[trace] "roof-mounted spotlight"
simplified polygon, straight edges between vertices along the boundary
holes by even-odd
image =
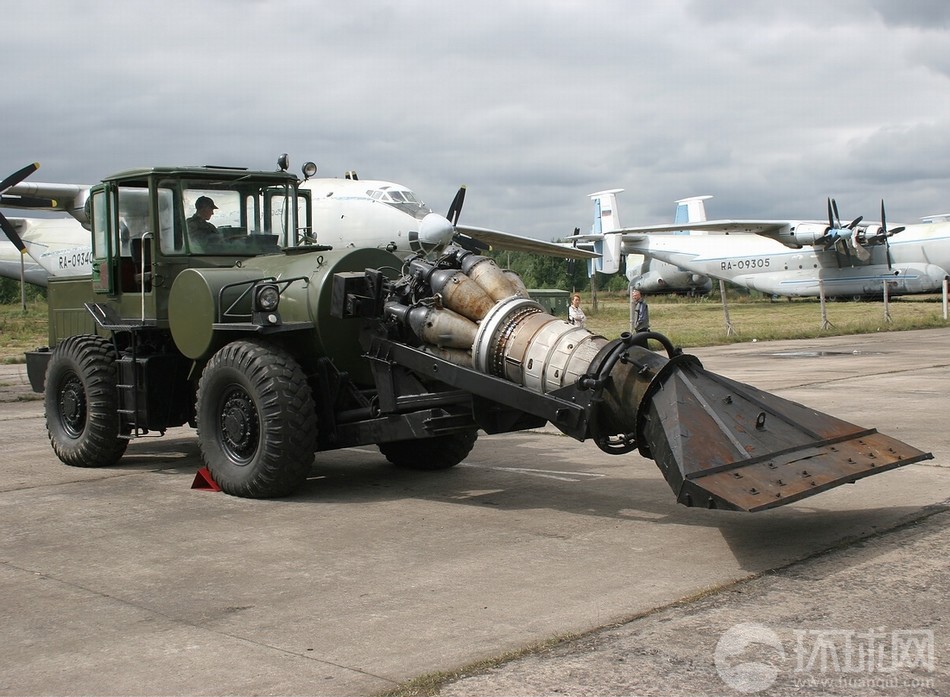
[[[285,172],[289,169],[290,163],[289,157],[287,153],[282,153],[278,158],[277,164],[281,172]]]
[[[301,169],[305,179],[305,181],[316,174],[317,170],[317,167],[315,163],[308,161],[303,165]]]

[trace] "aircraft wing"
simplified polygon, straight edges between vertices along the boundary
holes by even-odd
[[[750,233],[775,238],[781,233],[785,233],[794,222],[786,220],[714,220],[712,221],[686,222],[662,224],[650,226],[641,226],[625,228],[615,231],[624,234],[630,233],[641,234],[654,232],[661,233],[670,233],[684,230],[691,231],[702,231],[720,233]]]
[[[86,185],[63,183],[28,182],[24,181],[7,188],[0,197],[0,207],[38,210],[59,211],[68,213],[82,222],[86,219],[83,209],[90,187]]]
[[[536,239],[490,229],[460,225],[456,225],[456,232],[497,248],[515,251],[529,252],[561,258],[584,259],[596,258],[600,255],[592,251],[578,248],[566,243],[548,242]]]

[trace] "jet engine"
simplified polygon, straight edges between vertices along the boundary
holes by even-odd
[[[776,507],[861,478],[933,457],[900,441],[705,370],[699,359],[675,348],[663,334],[647,333],[608,339],[553,316],[528,297],[522,284],[488,258],[453,247],[435,263],[415,258],[402,278],[380,285],[378,272],[367,270],[367,288],[378,288],[376,303],[382,324],[365,333],[366,356],[380,364],[407,367],[426,377],[471,391],[475,398],[474,418],[491,433],[493,408],[511,407],[548,421],[564,433],[579,440],[592,439],[603,451],[617,455],[635,451],[655,461],[682,505],[753,512]],[[340,304],[366,307],[366,303],[349,302]]]

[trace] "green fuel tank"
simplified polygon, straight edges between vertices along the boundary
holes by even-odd
[[[362,357],[359,342],[360,323],[333,318],[330,313],[333,274],[341,272],[361,272],[367,269],[391,269],[393,278],[399,275],[402,262],[397,256],[380,249],[309,250],[301,247],[283,253],[249,258],[229,268],[191,268],[180,273],[175,280],[169,295],[169,323],[173,339],[181,352],[190,359],[204,360],[226,343],[239,337],[242,332],[280,337],[304,349],[304,354],[315,359],[322,356],[330,357],[339,370],[350,372],[359,382],[370,381],[369,369]],[[260,324],[255,318],[252,306],[254,284],[263,279],[273,279],[281,290],[279,306],[272,314],[278,322]]]

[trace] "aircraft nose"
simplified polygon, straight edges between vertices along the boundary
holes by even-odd
[[[419,224],[419,241],[424,248],[429,249],[447,246],[452,240],[455,231],[454,227],[450,221],[442,215],[433,212],[426,215]]]

